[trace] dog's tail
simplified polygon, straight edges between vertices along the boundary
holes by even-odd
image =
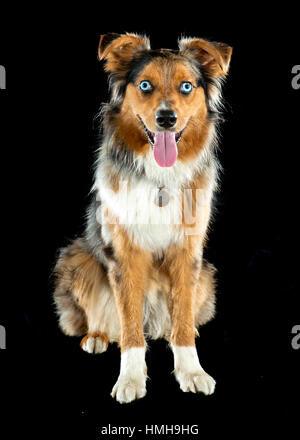
[[[68,247],[62,249],[54,270],[55,282],[54,300],[61,330],[67,335],[72,336],[80,336],[86,333],[88,329],[87,317],[84,306],[85,300],[85,295],[98,284],[102,269],[100,265],[88,251],[83,238],[75,239]]]

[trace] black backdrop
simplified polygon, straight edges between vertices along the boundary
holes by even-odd
[[[165,7],[149,4],[119,6],[112,4],[83,10],[72,6],[68,10],[45,5],[41,11],[28,7],[3,13],[0,38],[0,62],[7,70],[7,90],[0,90],[2,165],[2,233],[4,270],[1,300],[0,323],[7,328],[7,350],[0,350],[3,420],[8,422],[10,437],[20,428],[23,438],[42,437],[50,431],[59,439],[74,434],[89,439],[100,438],[101,427],[109,424],[142,427],[153,424],[198,424],[201,435],[221,429],[224,435],[239,433],[238,422],[257,433],[274,428],[287,416],[286,429],[295,427],[291,414],[299,388],[299,351],[291,349],[291,328],[300,322],[296,285],[298,264],[297,234],[299,115],[300,90],[291,88],[292,67],[299,63],[299,41],[295,11],[287,9],[264,12],[257,6],[242,5],[230,10],[220,10],[217,5],[205,6],[196,3]],[[119,371],[119,351],[112,346],[107,353],[94,357],[81,351],[78,339],[65,337],[58,330],[52,302],[52,285],[50,276],[58,249],[82,231],[84,214],[93,177],[92,165],[97,144],[98,122],[95,118],[100,104],[108,99],[106,79],[97,57],[97,47],[100,33],[125,31],[145,33],[150,36],[153,48],[166,47],[175,48],[179,35],[198,36],[228,43],[234,48],[230,73],[224,92],[227,104],[226,121],[223,125],[220,158],[224,171],[217,205],[218,211],[207,249],[207,258],[218,267],[218,302],[216,319],[201,330],[198,349],[203,367],[218,380],[216,393],[209,397],[182,393],[171,374],[173,357],[163,341],[152,342],[147,356],[149,380],[147,397],[127,406],[118,405],[109,395]]]

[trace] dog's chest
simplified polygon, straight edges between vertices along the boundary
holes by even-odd
[[[180,242],[183,238],[183,234],[181,226],[182,220],[182,194],[180,189],[174,188],[159,188],[150,182],[142,180],[121,185],[117,193],[102,187],[100,189],[100,195],[105,204],[122,225],[129,235],[133,242],[142,248],[149,251],[159,253],[169,247],[171,244]]]

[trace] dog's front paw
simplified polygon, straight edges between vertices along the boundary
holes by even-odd
[[[114,386],[111,395],[116,398],[119,403],[128,403],[134,400],[142,398],[146,395],[146,376],[142,375],[138,377],[134,377],[124,374],[120,374],[117,382]]]
[[[200,370],[194,373],[181,371],[182,370],[176,371],[175,369],[175,376],[180,385],[181,390],[185,392],[191,392],[195,393],[200,392],[204,393],[205,395],[209,395],[213,393],[215,388],[216,383],[214,379],[203,370]]]

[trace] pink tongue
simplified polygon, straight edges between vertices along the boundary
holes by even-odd
[[[177,158],[177,146],[175,138],[175,133],[167,131],[163,132],[159,132],[155,133],[154,138],[154,157],[159,166],[164,167],[171,167],[175,162]]]

